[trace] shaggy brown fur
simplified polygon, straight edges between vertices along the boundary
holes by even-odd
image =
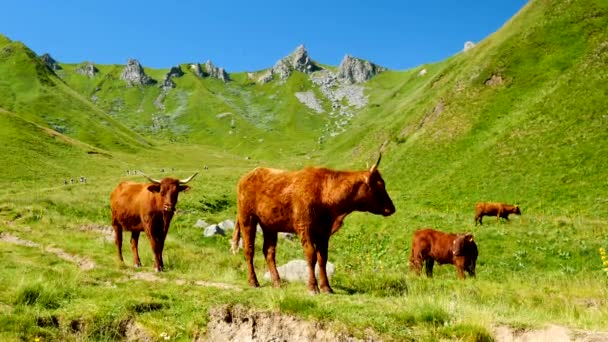
[[[232,246],[234,252],[238,243],[239,235],[243,237],[243,245],[248,266],[248,274],[249,284],[255,287],[259,286],[253,265],[254,245],[257,223],[261,226],[264,236],[263,252],[275,287],[279,287],[280,279],[276,268],[275,255],[278,232],[286,232],[297,233],[300,238],[308,264],[309,277],[308,288],[313,293],[319,293],[319,288],[324,292],[333,292],[329,284],[326,273],[329,237],[339,229],[345,216],[354,211],[360,211],[387,216],[392,215],[396,210],[385,188],[384,182],[377,168],[379,160],[369,171],[338,171],[325,168],[311,167],[297,171],[289,171],[265,168],[256,168],[241,178],[238,184],[236,229],[233,235]],[[318,285],[313,269],[318,261],[320,272]]]
[[[510,213],[511,214],[522,215],[519,206],[515,205],[511,205],[503,203],[485,203],[481,202],[476,204],[475,209],[475,226],[479,222],[480,226],[482,224],[482,220],[483,216],[496,216],[497,223],[501,217],[509,221],[508,217]]]
[[[155,257],[155,269],[158,273],[164,269],[162,254],[165,240],[176,206],[179,192],[187,191],[190,187],[184,184],[191,180],[196,173],[185,181],[171,178],[164,178],[160,181],[149,179],[154,183],[145,183],[123,182],[119,184],[111,194],[110,199],[112,215],[112,224],[115,234],[115,241],[118,251],[118,259],[123,262],[122,249],[122,237],[123,231],[131,231],[131,246],[135,266],[140,268],[141,264],[138,252],[138,242],[139,236],[142,231],[146,233]]]
[[[440,264],[452,264],[456,266],[460,278],[465,279],[464,271],[466,270],[470,276],[475,276],[476,261],[478,254],[477,246],[471,233],[461,234],[456,234],[446,233],[432,229],[422,229],[416,231],[413,237],[410,260],[410,268],[419,275],[424,264],[427,276],[432,278],[432,272],[435,260]]]

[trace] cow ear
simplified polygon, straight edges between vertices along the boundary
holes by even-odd
[[[465,239],[467,242],[471,242],[474,241],[473,236],[473,234],[471,233],[466,233],[465,235]]]
[[[151,192],[156,193],[160,192],[160,184],[151,184],[146,188]]]
[[[190,186],[184,185],[180,185],[179,188],[179,192],[185,192],[189,190],[190,190]]]

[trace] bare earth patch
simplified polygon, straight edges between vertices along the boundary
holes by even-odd
[[[18,237],[5,232],[0,232],[0,241],[30,247],[41,247],[45,252],[53,254],[64,260],[77,264],[79,268],[86,271],[94,268],[95,264],[93,261],[86,257],[75,255],[70,254],[59,248],[51,246],[44,247],[34,242],[28,240],[22,239]]]
[[[597,342],[608,341],[608,332],[599,332],[579,330],[571,330],[565,327],[556,325],[550,325],[545,328],[538,330],[528,330],[516,329],[506,326],[499,326],[494,329],[494,334],[497,341],[502,342],[559,342]]]
[[[223,306],[210,309],[210,320],[207,326],[207,334],[203,337],[195,338],[196,342],[209,341],[218,342],[241,341],[291,341],[295,342],[314,341],[364,341],[347,334],[334,332],[327,329],[325,325],[319,322],[307,321],[279,312],[268,312],[258,311],[240,306]],[[374,337],[369,337],[365,341],[378,341]]]

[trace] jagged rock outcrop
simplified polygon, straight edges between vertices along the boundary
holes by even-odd
[[[100,71],[90,62],[86,62],[75,69],[75,73],[81,74],[90,78],[93,78]]]
[[[258,83],[264,84],[272,80],[274,75],[278,75],[280,80],[284,80],[288,78],[293,71],[299,71],[308,74],[321,69],[321,68],[314,63],[310,58],[307,51],[303,45],[300,45],[289,55],[276,62],[272,69],[263,74],[258,80]]]
[[[365,82],[386,69],[368,61],[348,55],[346,55],[340,63],[337,75],[338,79],[343,82],[348,84],[352,84]]]
[[[196,63],[192,64],[190,64],[190,68],[194,74],[200,78],[203,78],[204,76],[204,74],[200,66],[200,64]]]
[[[49,53],[44,53],[40,58],[51,70],[55,71],[63,69],[58,65],[57,61],[52,58]]]
[[[228,82],[229,80],[229,76],[227,72],[222,68],[214,66],[212,62],[209,59],[204,65],[205,72],[206,72],[210,77],[218,79],[224,82]]]
[[[472,41],[468,41],[464,43],[463,53],[464,52],[465,52],[473,48],[474,46],[475,48],[475,43],[472,42]]]
[[[182,71],[180,66],[179,65],[171,68],[169,72],[166,74],[165,78],[161,84],[160,87],[164,89],[176,88],[176,83],[171,79],[175,77],[180,77],[184,75],[184,72]]]
[[[148,85],[157,83],[152,78],[145,74],[143,68],[140,64],[137,59],[129,59],[127,64],[120,77],[123,80],[127,82],[128,86],[139,85]]]

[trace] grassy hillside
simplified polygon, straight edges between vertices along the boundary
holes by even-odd
[[[167,93],[160,108],[153,103],[162,92],[156,85],[129,88],[119,78],[123,65],[98,66],[100,73],[91,79],[73,72],[77,65],[64,65],[56,76],[38,62],[23,45],[0,37],[0,85],[0,118],[4,187],[0,194],[0,248],[4,262],[0,277],[0,340],[93,340],[150,339],[193,340],[205,335],[210,309],[225,304],[289,313],[359,337],[372,335],[388,340],[434,341],[439,340],[485,341],[495,339],[497,326],[518,332],[554,324],[577,330],[608,331],[608,280],[597,249],[608,248],[608,152],[606,66],[608,59],[608,3],[597,0],[531,2],[495,33],[470,50],[436,63],[408,70],[383,72],[365,84],[368,104],[355,115],[346,132],[319,145],[318,140],[331,117],[315,113],[298,101],[293,93],[311,90],[322,100],[321,93],[306,75],[296,72],[284,83],[255,84],[243,73],[234,74],[230,83],[197,77],[182,65],[185,75],[174,80],[178,86]],[[228,253],[228,236],[205,237],[194,225],[200,218],[210,223],[235,218],[236,182],[241,175],[257,165],[293,168],[316,163],[339,168],[362,169],[375,160],[380,144],[387,142],[380,169],[398,212],[389,218],[354,212],[330,242],[329,259],[338,267],[332,282],[336,295],[308,296],[305,284],[290,283],[277,290],[264,280],[260,289],[248,289],[243,255]],[[152,254],[145,238],[139,242],[143,268],[132,268],[127,233],[123,247],[126,265],[118,264],[110,230],[109,192],[122,180],[140,180],[140,176],[126,175],[125,170],[141,169],[158,178],[168,174],[181,178],[199,171],[190,191],[181,195],[165,249],[166,273],[152,274]],[[436,266],[432,280],[408,272],[409,245],[415,228],[430,227],[453,232],[472,231],[479,247],[478,278],[459,281],[452,266]],[[487,217],[483,226],[473,226],[473,203],[486,200],[519,203],[523,214],[506,223]],[[299,241],[279,240],[277,263],[303,257]],[[88,184],[63,185],[60,180],[76,172],[89,176]],[[259,235],[255,263],[260,280],[265,271]],[[45,113],[70,129],[58,133]],[[168,70],[145,70],[159,82]],[[330,101],[323,99],[323,108],[330,111]]]

